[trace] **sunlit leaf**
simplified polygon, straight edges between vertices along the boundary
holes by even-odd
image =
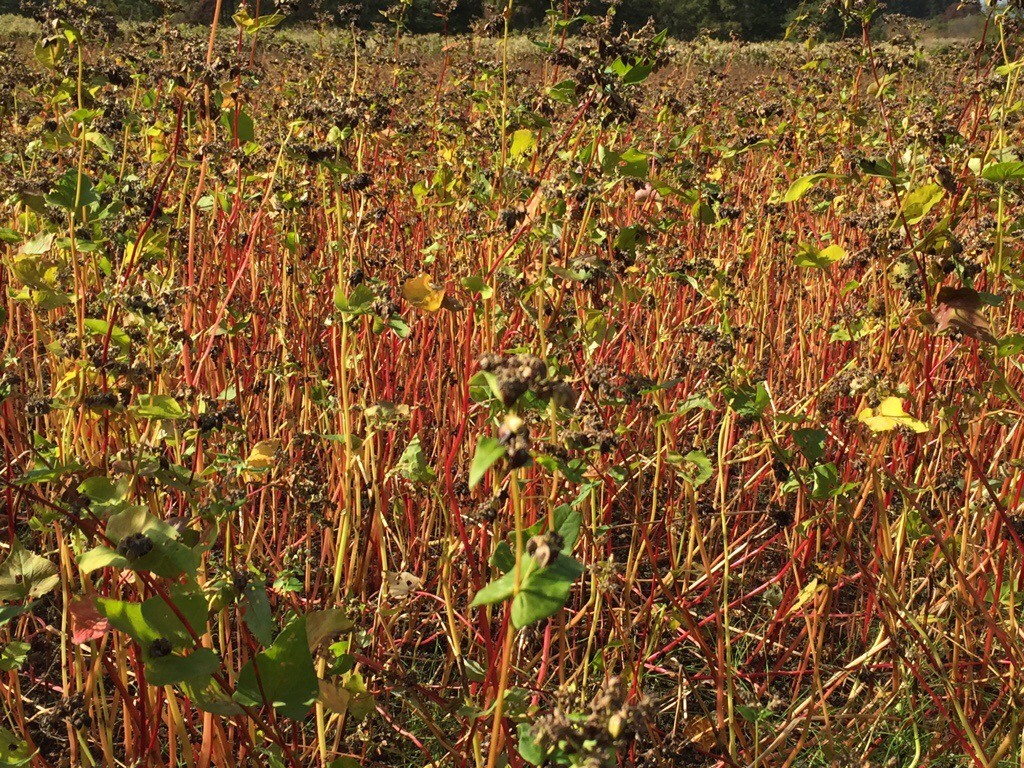
[[[798,266],[825,269],[844,258],[848,253],[840,246],[834,243],[821,250],[810,244],[803,244],[794,259],[794,263]]]
[[[822,180],[830,178],[836,178],[836,174],[822,173],[816,173],[803,176],[793,181],[783,198],[783,202],[788,203],[797,201],[801,199]]]
[[[268,439],[256,443],[251,450],[245,462],[243,476],[247,480],[258,479],[260,475],[275,467],[278,462],[278,457],[283,442],[279,439]]]
[[[48,560],[26,550],[17,538],[13,538],[8,556],[0,568],[0,600],[11,601],[19,601],[29,598],[39,598],[56,588],[60,582],[57,566]]]
[[[420,438],[416,434],[406,447],[391,473],[396,473],[412,482],[421,483],[428,483],[436,479],[436,474],[426,461]]]
[[[0,726],[0,768],[18,768],[31,762],[35,753],[24,740],[20,738],[7,728]]]
[[[535,131],[530,129],[520,129],[513,133],[510,152],[512,158],[516,159],[520,158],[533,149],[537,144]]]
[[[1024,180],[1024,162],[1016,161],[1007,161],[988,165],[983,169],[981,174],[983,178],[989,181],[1002,184],[1012,181]]]
[[[83,574],[88,574],[105,567],[113,567],[124,568],[130,566],[130,561],[126,558],[107,546],[99,545],[79,555],[77,561],[79,568]]]
[[[404,282],[402,289],[403,298],[413,306],[417,308],[429,312],[437,312],[442,306],[445,296],[444,288],[435,285],[428,274],[421,274],[416,277],[408,279]]]
[[[887,432],[903,426],[917,433],[924,433],[929,431],[928,425],[906,413],[901,399],[897,397],[887,397],[879,405],[877,409],[865,408],[858,414],[858,420],[874,432]]]
[[[477,447],[470,467],[468,483],[471,489],[478,485],[488,470],[500,459],[505,455],[505,447],[495,438],[481,435],[478,439]]]
[[[185,412],[178,402],[172,397],[167,395],[140,395],[137,399],[137,403],[132,409],[136,414],[145,418],[177,420],[185,417]]]
[[[573,558],[560,554],[551,564],[544,568],[522,569],[527,573],[522,581],[519,593],[515,595],[512,605],[512,621],[514,626],[521,628],[554,615],[565,605],[573,583],[583,572],[583,566]]]
[[[945,193],[943,188],[937,184],[928,184],[911,191],[903,200],[902,206],[903,218],[909,226],[918,223],[929,213],[931,209],[943,199]],[[900,224],[902,220],[898,219],[893,226]]]

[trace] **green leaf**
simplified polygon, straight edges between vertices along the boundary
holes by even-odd
[[[770,397],[764,382],[759,382],[755,385],[746,385],[734,389],[726,388],[724,392],[726,400],[730,408],[743,417],[755,419],[761,417],[770,402]]]
[[[31,762],[34,754],[25,741],[6,728],[0,726],[0,768],[18,768]]]
[[[802,244],[798,253],[794,258],[794,264],[800,267],[825,269],[846,256],[847,252],[841,246],[834,244],[820,250],[809,244]]]
[[[711,462],[707,455],[701,451],[693,450],[688,453],[683,457],[684,461],[688,463],[694,467],[696,471],[682,471],[684,478],[695,488],[701,486],[713,476],[714,472]]]
[[[34,50],[34,55],[37,61],[45,68],[51,70],[55,70],[67,53],[68,49],[67,42],[63,36],[54,35],[36,43]]]
[[[570,554],[579,538],[583,517],[580,511],[568,505],[561,505],[555,509],[554,516],[555,528],[563,540],[562,551]]]
[[[127,477],[115,483],[105,476],[96,476],[87,479],[78,486],[77,490],[90,499],[91,502],[102,505],[106,505],[122,501],[127,495],[130,484]]]
[[[250,115],[243,110],[238,109],[236,119],[236,111],[233,109],[229,109],[222,112],[220,116],[220,123],[232,138],[243,144],[249,142],[255,141],[255,129],[254,122]]]
[[[345,295],[342,286],[336,286],[334,294],[334,303],[337,310],[344,314],[359,315],[369,313],[376,298],[372,290],[364,283],[355,288],[349,297]]]
[[[22,253],[28,255],[42,255],[48,253],[52,248],[55,236],[52,232],[46,234],[42,234],[24,243],[21,249]]]
[[[156,639],[166,639],[176,648],[191,649],[195,644],[192,635],[178,616],[159,594],[140,603],[135,603],[106,598],[98,598],[96,602],[98,611],[106,618],[112,627],[127,634],[147,652],[149,647]],[[196,636],[202,635],[206,630],[207,610],[206,599],[198,589],[183,585],[173,585],[168,590],[168,598],[189,625]]]
[[[478,439],[476,450],[469,470],[469,485],[471,489],[476,487],[490,468],[505,455],[505,447],[495,438],[481,435]]]
[[[811,497],[816,500],[823,500],[843,495],[857,486],[857,483],[840,484],[837,467],[832,462],[826,464],[814,466],[811,470]]]
[[[172,397],[167,395],[140,395],[137,399],[137,405],[132,408],[133,412],[142,417],[152,419],[178,420],[185,416],[185,412],[178,402]]]
[[[565,555],[560,556],[545,568],[523,568],[522,584],[519,592],[513,599],[511,618],[514,626],[520,628],[552,616],[562,608],[567,600],[573,583],[583,572],[583,567],[578,561]],[[536,564],[531,557],[530,562]]]
[[[397,473],[411,481],[419,483],[429,483],[435,479],[436,475],[432,468],[427,464],[418,434],[410,441],[392,472]]]
[[[244,714],[243,708],[231,699],[213,679],[193,679],[184,681],[180,684],[180,688],[194,705],[204,711],[226,717],[235,716]]]
[[[647,155],[631,147],[625,150],[619,157],[620,165],[617,170],[620,177],[646,179],[650,172],[650,161]]]
[[[150,685],[159,686],[178,684],[187,681],[203,681],[219,670],[221,665],[219,656],[211,649],[202,647],[187,655],[172,654],[157,658],[149,658],[146,663],[146,680]]]
[[[399,317],[393,316],[387,320],[387,325],[397,337],[403,339],[408,338],[411,334],[411,328],[406,322]]]
[[[271,646],[258,654],[243,667],[239,674],[233,699],[242,705],[256,707],[269,705],[286,717],[299,721],[303,719],[317,698],[319,687],[307,639],[306,618],[298,618],[290,623],[278,636]]]
[[[337,685],[331,681],[323,680],[318,680],[319,692],[318,700],[326,707],[337,714],[348,714],[357,722],[361,722],[374,708],[375,702],[373,697],[366,688],[364,680],[359,673],[350,673],[343,685]]]
[[[996,356],[1000,358],[1020,354],[1024,351],[1024,335],[1018,334],[1013,334],[999,339]]]
[[[232,15],[232,19],[246,34],[255,34],[261,30],[274,27],[280,24],[286,18],[282,14],[276,13],[260,16],[256,18],[251,17],[246,8],[243,5],[239,10]]]
[[[884,159],[863,158],[858,161],[859,170],[866,175],[876,177],[895,182],[898,177],[897,169],[888,160]]]
[[[576,89],[576,83],[571,79],[566,79],[549,87],[546,92],[548,97],[561,103],[570,104],[577,104]]]
[[[530,723],[521,723],[517,725],[518,745],[518,751],[523,760],[534,766],[542,766],[546,758],[546,752],[537,743],[532,734],[532,727]]]
[[[521,129],[513,132],[510,154],[513,159],[518,159],[522,157],[537,146],[537,143],[535,131],[530,129]]]
[[[199,567],[199,554],[177,539],[178,535],[177,531],[165,522],[158,519],[141,506],[134,506],[109,517],[105,534],[116,543],[129,535],[136,533],[144,533],[154,544],[149,553],[130,562],[130,567],[137,571],[148,571],[166,578],[175,578],[184,573],[194,573]]]
[[[56,270],[52,263],[44,260],[37,256],[24,255],[16,258],[12,266],[11,271],[18,281],[29,288],[39,291],[51,290]]]
[[[512,596],[514,589],[514,573],[511,568],[508,573],[490,583],[478,591],[471,603],[471,607],[478,607],[497,603],[505,600]]]
[[[246,585],[242,598],[242,604],[245,610],[244,620],[248,629],[263,646],[270,646],[273,640],[274,625],[266,590],[261,583],[251,582]]]
[[[103,545],[100,545],[81,554],[77,559],[78,565],[83,574],[88,574],[105,567],[129,568],[130,561],[112,549]]]
[[[1015,181],[1024,180],[1024,162],[1016,161],[1010,161],[991,164],[985,167],[981,174],[984,179],[995,183],[1004,184],[1011,181]]]
[[[941,186],[933,183],[922,186],[910,193],[904,198],[902,206],[903,215],[908,225],[913,225],[924,219],[931,209],[943,199],[945,192]],[[894,227],[901,224],[899,217],[894,223]]]
[[[135,603],[107,598],[99,598],[95,601],[100,614],[105,617],[112,627],[127,634],[137,643],[146,646],[161,637],[160,633],[146,621],[143,615],[141,603]]]
[[[0,567],[0,601],[19,601],[29,598],[39,598],[56,588],[60,582],[57,566],[48,560],[30,552],[23,547],[18,539],[14,538],[7,558]]]
[[[124,330],[116,326],[111,330],[108,322],[102,319],[92,318],[88,318],[84,320],[84,328],[94,335],[105,338],[110,331],[110,340],[122,350],[126,351],[130,349],[131,343],[130,338]]]
[[[66,464],[57,463],[52,466],[48,466],[39,460],[32,470],[24,473],[17,481],[19,485],[53,482],[69,474],[79,471],[84,468],[82,464],[73,460]]]
[[[638,84],[646,80],[653,71],[655,65],[646,63],[640,63],[628,68],[622,76],[622,85],[629,85]]]
[[[0,606],[0,628],[13,619],[31,610],[33,603],[29,603],[24,605],[10,605]]]
[[[14,641],[0,647],[0,671],[9,672],[20,668],[26,660],[31,646],[27,643],[18,641]]]
[[[838,178],[836,174],[822,173],[816,173],[803,176],[797,179],[791,184],[783,198],[784,203],[796,202],[802,198],[823,179],[834,178]]]
[[[554,529],[562,538],[563,542],[562,549],[563,553],[571,553],[579,537],[583,518],[582,513],[570,505],[565,504],[556,508],[554,512]],[[513,569],[515,562],[514,545],[515,539],[511,534],[507,540],[498,543],[490,559],[490,564],[496,567],[504,573],[508,573]],[[519,533],[524,549],[529,538],[539,534],[544,530],[545,522],[542,520]]]
[[[503,541],[498,543],[489,561],[491,565],[498,568],[503,574],[511,571],[515,563],[515,555],[508,541]]]
[[[471,275],[461,280],[461,284],[468,290],[478,294],[483,299],[490,299],[493,295],[493,290],[489,284],[485,281],[484,277],[476,275]]]
[[[794,442],[800,451],[811,464],[815,463],[824,453],[824,444],[827,437],[827,433],[824,429],[804,428],[794,429],[792,435]]]

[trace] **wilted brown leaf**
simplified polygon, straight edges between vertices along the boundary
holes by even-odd
[[[717,747],[717,738],[715,734],[714,726],[710,718],[702,716],[688,718],[684,725],[684,737],[696,748],[706,753]]]
[[[933,314],[936,331],[940,333],[949,330],[958,331],[967,336],[995,345],[998,341],[991,332],[989,324],[983,313],[984,304],[978,292],[970,288],[964,287],[957,288],[941,287],[938,294],[936,308]]]
[[[386,586],[388,595],[395,598],[403,598],[408,596],[413,592],[422,586],[422,579],[409,572],[389,572],[386,572]]]

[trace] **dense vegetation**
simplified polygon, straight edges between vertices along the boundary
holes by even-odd
[[[748,40],[764,40],[780,37],[789,19],[796,13],[835,17],[827,11],[835,0],[629,0],[618,5],[618,22],[638,27],[653,17],[659,27],[678,37],[691,38],[704,30],[722,37],[738,36]],[[291,22],[310,22],[316,20],[346,28],[353,21],[364,28],[398,17],[411,32],[466,31],[476,23],[500,16],[504,5],[486,0],[326,0],[263,0],[263,13],[285,9]],[[181,20],[207,23],[212,17],[217,0],[89,0],[91,4],[125,20],[152,20],[164,15]],[[513,29],[533,27],[543,22],[548,11],[564,12],[563,0],[517,0],[510,20]],[[935,17],[961,4],[959,0],[889,0],[885,6],[888,12],[920,18]],[[0,0],[0,13],[32,13],[52,3],[42,0]],[[607,4],[607,0],[570,0],[572,13],[599,13]],[[222,14],[227,18],[242,5],[236,0],[221,0]],[[250,10],[255,10],[255,0],[250,0]]]
[[[867,3],[845,9],[861,38],[828,45],[673,43],[651,26],[620,32],[610,19],[554,19],[531,41],[499,37],[402,38],[400,25],[381,32],[286,34],[278,16],[239,14],[218,33],[150,24],[121,37],[93,4],[61,5],[37,41],[6,41],[0,54],[0,222],[3,352],[0,361],[0,521],[0,763],[7,766],[473,766],[1013,766],[1022,760],[1024,401],[1024,134],[1020,21],[1004,12],[987,19],[984,40],[924,50],[905,35],[877,43]]]

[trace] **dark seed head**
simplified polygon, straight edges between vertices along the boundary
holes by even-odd
[[[527,544],[526,550],[536,561],[541,568],[546,567],[557,558],[564,545],[564,539],[560,534],[554,531],[550,531],[545,534],[532,537]]]
[[[153,543],[151,539],[143,533],[136,533],[128,536],[121,540],[117,547],[117,552],[129,560],[133,561],[145,556],[153,549]]]
[[[165,638],[158,638],[151,643],[149,647],[149,655],[154,658],[160,658],[165,657],[171,654],[172,648],[170,641]]]

